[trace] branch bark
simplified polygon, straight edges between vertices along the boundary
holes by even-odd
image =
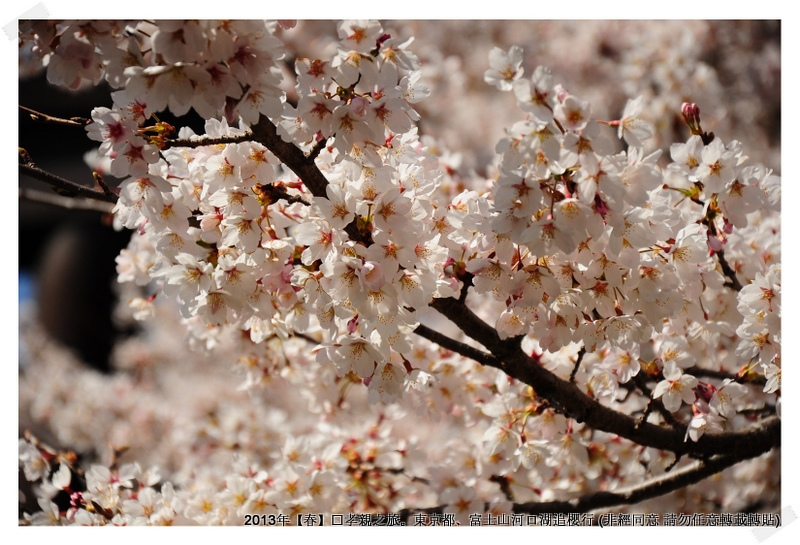
[[[568,500],[536,502],[514,503],[512,509],[514,514],[575,513],[581,513],[623,505],[630,505],[660,496],[699,482],[748,458],[735,455],[724,455],[697,462],[685,468],[659,476],[639,485],[615,491],[599,491]],[[443,513],[447,505],[442,505],[429,508],[417,509],[412,508],[401,510],[398,514],[402,520],[407,520],[417,514]]]
[[[79,197],[112,203],[116,203],[118,197],[114,194],[96,190],[86,186],[81,185],[43,170],[31,164],[19,164],[19,173],[46,183],[56,188],[61,195],[68,197]]]
[[[734,270],[728,263],[724,255],[724,251],[720,250],[716,254],[721,267],[727,279],[724,284],[725,285],[730,287],[736,291],[741,291],[743,287],[739,281]]]
[[[601,491],[565,501],[531,502],[514,505],[514,512],[528,514],[571,512],[584,512],[621,505],[630,505],[666,494],[698,482],[740,462],[747,458],[729,455],[716,457],[709,460],[699,461],[686,468],[659,476],[638,486],[616,491]]]
[[[19,188],[19,198],[28,201],[46,204],[72,210],[88,210],[106,213],[111,213],[113,209],[112,204],[90,199],[86,199],[65,197],[55,193],[51,193],[24,188]]]
[[[628,415],[610,409],[590,397],[573,384],[556,376],[522,351],[519,345],[519,339],[500,339],[496,330],[481,320],[464,304],[452,298],[434,300],[430,305],[454,323],[466,334],[487,348],[497,360],[487,360],[484,364],[498,368],[510,376],[531,386],[537,394],[564,410],[566,415],[595,429],[615,434],[638,444],[672,452],[678,455],[686,454],[697,457],[704,457],[733,452],[742,455],[744,459],[759,455],[781,445],[781,420],[775,416],[767,418],[744,429],[732,432],[705,434],[697,442],[685,441],[685,434],[680,430],[659,426],[646,422],[638,422]]]
[[[28,113],[33,121],[45,123],[69,126],[80,127],[82,128],[91,123],[93,121],[87,118],[75,117],[69,119],[61,118],[42,113],[27,107],[19,105],[19,108]]]
[[[173,147],[180,147],[193,148],[223,144],[239,143],[254,140],[253,132],[247,132],[241,135],[214,137],[187,138],[171,139],[167,140],[165,144],[165,149]]]
[[[492,354],[487,353],[447,336],[424,325],[420,324],[414,331],[414,333],[445,348],[484,365],[494,367],[499,367],[500,363]]]
[[[313,148],[311,157],[305,155],[303,151],[292,143],[285,142],[277,133],[277,128],[267,117],[262,116],[259,121],[252,129],[254,139],[266,147],[283,163],[295,173],[314,196],[328,199],[327,192],[328,180],[316,165],[313,159],[321,148]],[[344,229],[352,240],[361,242],[368,246],[371,242],[369,234],[366,234],[359,230],[355,220]]]

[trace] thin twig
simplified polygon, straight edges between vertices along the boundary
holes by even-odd
[[[196,138],[186,138],[170,139],[166,140],[164,149],[175,147],[181,147],[194,148],[206,146],[211,146],[223,144],[229,144],[240,143],[254,140],[253,132],[248,131],[240,135],[213,137],[208,136]]]
[[[737,291],[741,291],[743,287],[739,281],[734,270],[729,265],[724,255],[724,251],[720,250],[716,252],[721,268],[727,279],[724,283],[725,286],[728,286]]]
[[[655,408],[662,416],[666,422],[676,429],[680,427],[685,428],[685,425],[680,423],[669,410],[667,410],[660,399],[653,398],[652,392],[646,383],[646,378],[643,377],[643,373],[639,373],[633,377],[635,384],[649,400],[648,407],[642,420],[645,420],[651,411],[651,408]]]
[[[497,367],[498,363],[495,357],[491,354],[487,353],[447,336],[424,325],[420,324],[414,331],[414,333],[449,350],[487,366]]]
[[[92,122],[93,120],[79,117],[68,118],[70,119],[61,118],[42,113],[27,107],[19,105],[19,108],[29,113],[31,119],[38,122],[70,126],[84,127]]]
[[[289,204],[300,203],[306,206],[310,206],[310,204],[301,197],[289,194],[284,187],[278,186],[271,184],[261,184],[261,189],[269,198],[272,203],[278,202],[280,200],[286,200]]]
[[[20,173],[49,184],[54,187],[59,194],[68,197],[82,197],[112,203],[116,203],[118,197],[112,193],[108,194],[76,183],[65,179],[30,164],[19,164]]]
[[[570,377],[569,381],[574,384],[575,382],[575,378],[580,367],[583,358],[586,353],[586,349],[584,345],[578,353],[577,358],[572,371]]]
[[[766,384],[766,377],[763,375],[757,375],[747,380],[740,378],[734,373],[724,371],[708,369],[696,366],[694,366],[683,370],[683,372],[698,377],[710,378],[723,380],[728,379],[744,384],[751,384],[762,385]]]
[[[386,468],[379,466],[375,466],[373,469],[379,472],[384,472],[397,475],[401,475],[405,477],[414,482],[417,482],[428,485],[431,484],[430,480],[425,478],[419,477],[413,475],[409,475],[404,468]]]
[[[105,182],[104,177],[98,171],[93,171],[93,176],[95,180],[102,190],[106,195],[113,195],[113,193],[110,189]]]
[[[46,204],[72,210],[86,210],[97,211],[103,213],[111,213],[113,209],[112,204],[90,199],[82,199],[66,197],[50,191],[50,193],[26,188],[19,188],[19,198],[28,201]]]

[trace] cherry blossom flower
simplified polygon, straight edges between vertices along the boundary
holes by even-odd
[[[384,402],[396,400],[403,390],[404,380],[406,374],[402,367],[390,361],[378,365],[372,378],[369,383],[369,396],[372,402],[379,400]]]
[[[107,155],[113,152],[118,152],[123,148],[125,143],[136,135],[138,128],[136,121],[126,116],[117,109],[112,110],[108,108],[94,108],[92,112],[92,123],[86,126],[87,135],[90,139],[102,142],[98,150],[101,155]]]
[[[193,21],[177,21],[166,20],[157,22],[157,29],[151,37],[151,42],[154,52],[162,56],[165,62],[171,64],[182,62],[192,62],[200,59],[206,52],[208,42],[204,31],[201,27],[199,22]]]
[[[675,168],[690,178],[694,178],[696,170],[701,163],[704,146],[700,135],[693,135],[684,143],[679,143],[673,144],[670,148],[670,152],[673,163],[671,163],[672,168]]]
[[[587,101],[582,100],[572,95],[567,95],[565,99],[557,103],[554,110],[554,115],[562,124],[566,129],[577,131],[583,129],[591,119],[592,113],[591,104]]]
[[[93,46],[86,37],[81,35],[79,29],[70,26],[61,36],[47,66],[47,79],[51,84],[64,86],[75,91],[87,83],[97,84],[102,76],[102,70],[103,62]]]
[[[534,71],[530,79],[518,79],[514,81],[513,86],[514,92],[519,102],[521,110],[532,113],[539,120],[546,123],[553,119],[553,108],[551,102],[551,94],[553,90],[553,77],[549,69],[539,65]]]
[[[734,155],[730,150],[726,150],[724,145],[721,140],[715,139],[706,145],[701,153],[702,162],[698,167],[695,174],[699,181],[703,183],[705,193],[709,195],[722,192],[725,187],[735,179],[735,173],[734,169],[737,161]]]
[[[523,50],[518,46],[513,46],[506,52],[501,49],[496,47],[491,50],[489,54],[490,69],[486,70],[484,75],[484,79],[487,83],[496,87],[502,91],[508,91],[512,89],[512,83],[522,77],[524,71],[521,67]]]
[[[48,475],[50,470],[50,465],[48,461],[36,447],[24,439],[19,439],[19,459],[22,464],[22,468],[26,479],[30,482],[34,482],[39,480]]]
[[[694,389],[698,382],[694,376],[688,374],[684,374],[673,362],[667,362],[663,368],[664,379],[657,384],[653,392],[654,398],[661,398],[665,408],[671,412],[677,411],[683,403],[692,404],[695,399]]]
[[[721,387],[716,390],[713,395],[709,404],[711,408],[724,418],[729,418],[733,416],[736,411],[734,404],[734,400],[743,396],[747,393],[747,389],[744,385],[736,383],[727,378],[723,383]]]
[[[723,419],[714,412],[705,401],[701,399],[697,399],[693,405],[694,414],[687,428],[685,440],[690,439],[695,442],[699,440],[706,431],[723,431]]]
[[[767,363],[762,363],[761,365],[764,370],[764,373],[767,379],[764,389],[764,393],[773,393],[780,389],[781,385],[781,368],[777,365],[773,363],[765,364]]]
[[[638,374],[641,369],[640,362],[635,350],[631,353],[627,351],[623,351],[618,349],[611,349],[608,356],[604,360],[618,377],[620,383],[625,383]]]
[[[383,31],[382,26],[376,21],[356,20],[342,21],[337,26],[338,34],[344,44],[354,50],[363,53],[368,53],[376,47],[376,43]]]
[[[468,525],[470,521],[470,515],[478,514],[482,514],[484,510],[484,503],[477,498],[475,490],[460,483],[457,487],[450,487],[445,489],[440,496],[440,501],[446,505],[444,513],[453,513],[457,522],[463,525]]]
[[[61,525],[63,518],[56,503],[45,498],[39,498],[37,501],[42,511],[39,511],[30,516],[30,524],[37,526],[50,526]]]
[[[642,141],[651,138],[654,133],[653,127],[648,123],[639,117],[643,110],[643,96],[640,96],[635,99],[629,99],[626,105],[619,123],[618,134],[618,138],[624,138],[628,145],[634,147],[642,147]]]

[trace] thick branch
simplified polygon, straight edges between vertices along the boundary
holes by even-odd
[[[631,505],[669,493],[699,482],[748,458],[736,455],[714,457],[709,460],[699,461],[681,470],[664,474],[633,487],[615,491],[600,491],[564,501],[554,501],[514,503],[512,510],[514,514],[581,513],[623,505]],[[418,509],[402,509],[398,514],[401,520],[407,520],[417,514],[443,514],[446,504],[434,507]]]
[[[327,191],[328,181],[316,165],[314,161],[305,155],[302,150],[292,143],[285,142],[277,133],[277,128],[267,117],[262,116],[259,121],[252,129],[254,139],[265,146],[282,162],[287,166],[299,177],[314,196],[327,198]]]
[[[613,410],[600,404],[571,383],[556,376],[524,353],[519,346],[519,339],[502,340],[494,329],[480,319],[464,304],[452,298],[434,300],[430,305],[453,322],[468,336],[484,345],[497,359],[497,366],[490,361],[486,363],[533,387],[537,395],[562,408],[566,415],[593,428],[617,435],[641,445],[674,452],[679,455],[709,456],[722,453],[737,452],[746,458],[758,455],[780,445],[780,418],[770,417],[741,430],[725,433],[705,434],[698,442],[684,441],[685,435],[679,430],[662,427],[646,422],[639,423],[630,416]]]
[[[252,129],[254,139],[266,147],[283,163],[295,173],[314,196],[327,198],[327,187],[329,183],[327,179],[317,166],[313,158],[319,151],[317,147],[312,152],[312,157],[306,156],[302,150],[292,143],[285,142],[277,133],[277,128],[267,117],[261,116],[260,120]],[[368,244],[370,243],[369,235],[359,231],[355,220],[344,229],[352,240]]]
[[[607,491],[597,492],[566,501],[532,502],[514,505],[514,512],[529,514],[573,512],[584,512],[621,505],[630,505],[666,494],[698,482],[742,461],[748,457],[732,456],[720,456],[704,461],[699,461],[684,469],[678,471],[667,473],[634,487],[617,491]]]

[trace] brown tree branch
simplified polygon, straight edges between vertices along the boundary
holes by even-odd
[[[59,194],[68,197],[79,197],[112,203],[116,203],[118,197],[114,194],[96,190],[86,186],[65,179],[36,167],[31,163],[19,165],[20,174],[25,175],[53,186]]]
[[[283,163],[295,173],[314,196],[327,198],[327,187],[329,183],[327,179],[317,166],[313,159],[309,157],[299,148],[295,144],[286,142],[277,134],[277,127],[265,116],[261,116],[260,120],[252,129],[254,139],[266,147]],[[357,227],[357,218],[346,226],[345,230],[351,239],[367,245],[371,244],[371,235],[363,232]]]
[[[38,122],[79,127],[84,127],[92,122],[93,120],[79,117],[75,117],[68,119],[61,118],[42,113],[27,107],[19,105],[19,108],[30,114],[31,119]]]
[[[730,266],[727,261],[722,250],[718,250],[716,254],[723,272],[727,279],[724,283],[724,285],[730,287],[738,292],[743,288],[742,284],[739,281],[734,270]]]
[[[659,476],[637,486],[617,491],[601,491],[565,501],[531,502],[514,505],[514,512],[529,514],[571,512],[584,512],[621,505],[629,505],[660,496],[696,483],[748,458],[736,455],[726,455],[699,461],[683,469]]]
[[[481,320],[464,304],[453,298],[434,300],[430,305],[454,323],[466,334],[487,348],[496,360],[487,359],[485,364],[498,368],[510,376],[532,387],[537,395],[562,408],[566,415],[595,429],[615,434],[638,444],[676,453],[702,457],[731,452],[737,452],[746,458],[758,455],[780,445],[780,419],[775,416],[767,418],[741,430],[703,435],[697,442],[685,441],[685,434],[680,430],[659,426],[646,422],[638,422],[630,416],[606,407],[587,395],[575,385],[556,376],[520,350],[519,339],[500,339],[496,330]]]
[[[268,148],[276,157],[293,171],[302,181],[314,196],[327,198],[327,191],[328,181],[313,160],[309,159],[301,149],[292,143],[285,142],[277,133],[277,128],[267,117],[262,116],[259,121],[252,129],[253,139]]]
[[[514,503],[511,511],[516,514],[571,513],[581,513],[623,505],[631,505],[660,496],[699,482],[736,464],[749,458],[749,456],[731,455],[722,455],[706,460],[702,460],[678,471],[666,473],[635,486],[615,491],[600,491],[563,501],[553,501]],[[442,514],[447,505],[440,505],[428,508],[410,508],[399,511],[398,515],[401,520],[407,520],[417,514]],[[488,510],[490,506],[486,504],[483,508]]]
[[[424,325],[420,324],[414,331],[414,333],[440,346],[467,358],[487,366],[498,367],[500,362],[491,354],[487,353],[447,336]]]
[[[254,141],[253,133],[248,131],[240,135],[213,137],[206,136],[197,138],[179,138],[166,140],[164,148],[179,147],[194,148],[206,146],[212,146],[222,144],[240,143],[248,141]]]
[[[19,188],[19,198],[24,200],[75,210],[88,210],[106,213],[111,213],[113,209],[112,204],[90,199],[84,199],[65,197],[53,192],[46,192],[24,188]]]

